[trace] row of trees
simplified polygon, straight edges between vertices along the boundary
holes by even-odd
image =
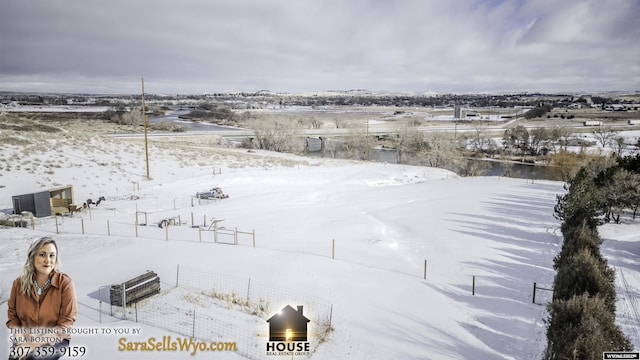
[[[521,155],[530,155],[534,156],[546,154],[553,149],[566,150],[568,146],[579,146],[590,145],[585,140],[573,138],[570,129],[562,127],[542,128],[538,128],[528,129],[521,125],[505,130],[503,137],[503,147],[505,151]],[[600,126],[593,129],[592,134],[596,143],[603,147],[611,147],[616,154],[620,155],[632,144],[628,143],[623,137],[618,136],[618,132],[607,126]],[[636,146],[640,145],[640,140],[637,141]]]
[[[634,218],[640,191],[640,156],[623,158],[603,157],[594,160],[580,170],[566,185],[567,192],[558,198],[554,213],[557,219],[562,220],[561,229],[564,241],[560,252],[554,259],[554,268],[557,272],[554,283],[554,299],[548,308],[547,345],[545,359],[601,359],[603,351],[629,351],[634,350],[629,340],[615,323],[615,273],[601,254],[600,249],[602,242],[596,227],[611,217],[606,214],[617,214],[617,222],[623,209],[634,208]]]
[[[251,92],[200,94],[145,94],[146,101],[171,105],[177,103],[185,103],[214,102],[221,103],[228,102],[233,104],[253,102],[260,102],[274,105],[291,106],[359,105],[368,106],[452,106],[456,104],[463,104],[473,107],[490,107],[541,106],[550,105],[561,108],[578,103],[586,105],[588,101],[588,97],[558,94],[525,93],[507,94],[440,94],[436,95],[422,94],[378,94],[367,91],[358,91],[344,92],[339,95],[303,95],[279,94],[266,91]],[[13,93],[0,93],[0,104],[17,103],[25,105],[67,105],[71,104],[124,107],[132,105],[140,107],[140,94],[123,95],[73,94],[47,94]],[[633,104],[637,102],[631,97],[610,98],[597,96],[591,96],[591,102],[595,104]]]
[[[467,146],[467,139],[450,132],[439,132],[425,133],[412,126],[407,126],[399,131],[397,135],[381,142],[396,150],[396,163],[444,168],[455,172],[463,176],[471,176],[480,175],[490,167],[489,162],[470,159],[473,153]],[[291,152],[298,153],[304,151],[306,139],[295,136],[295,130],[306,126],[300,123],[296,124],[276,120],[268,121],[261,119],[256,119],[249,125],[256,133],[255,139],[245,142],[243,146],[249,148],[257,148],[281,152]],[[363,124],[361,129],[347,136],[324,139],[324,150],[328,156],[364,160],[370,160],[370,149],[379,143],[367,134]]]
[[[464,176],[480,175],[490,167],[489,163],[474,159],[483,155],[508,154],[534,156],[544,155],[549,166],[545,169],[550,178],[567,181],[574,176],[582,165],[599,155],[590,156],[587,152],[576,152],[568,151],[569,146],[576,145],[569,130],[561,127],[528,129],[523,126],[517,126],[505,131],[502,148],[479,126],[475,132],[459,135],[449,132],[421,132],[414,126],[409,125],[399,130],[399,133],[380,142],[372,137],[367,137],[367,132],[363,125],[359,125],[362,129],[354,129],[351,123],[352,135],[324,139],[325,150],[329,156],[365,160],[370,160],[369,149],[382,144],[388,149],[394,149],[397,163],[445,168]],[[246,142],[244,147],[255,147],[272,151],[300,153],[305,150],[304,138],[296,137],[296,129],[310,128],[308,123],[276,120],[267,121],[259,117],[249,122],[249,127],[256,131],[256,138],[253,143]],[[624,140],[616,142],[615,133],[604,129],[595,129],[594,136],[598,142],[611,146],[616,154],[622,154],[628,145]],[[628,177],[626,173],[617,176]],[[504,163],[505,167],[511,163]]]

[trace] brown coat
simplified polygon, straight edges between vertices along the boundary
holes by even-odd
[[[23,294],[20,289],[21,280],[18,278],[14,280],[8,303],[8,320],[5,325],[10,328],[71,328],[76,319],[77,311],[77,301],[73,282],[69,276],[59,272],[55,272],[51,278],[51,283],[38,300],[34,288],[33,293],[27,296]],[[62,335],[63,338],[69,339],[70,335]]]

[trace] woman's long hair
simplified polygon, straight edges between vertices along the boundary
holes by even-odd
[[[33,282],[35,275],[35,268],[34,263],[36,254],[41,248],[43,246],[47,244],[53,244],[56,249],[56,258],[53,269],[54,272],[59,264],[58,255],[58,250],[57,245],[54,239],[50,237],[40,237],[33,241],[29,248],[26,261],[20,278],[21,282],[21,292],[26,295],[30,295],[30,292],[33,288]]]

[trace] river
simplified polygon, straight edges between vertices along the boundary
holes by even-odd
[[[174,110],[162,116],[151,117],[147,120],[152,123],[157,123],[165,121],[169,121],[174,122],[182,126],[188,131],[227,131],[235,128],[222,126],[205,122],[192,121],[185,119],[181,119],[180,116],[188,114],[190,110]],[[509,171],[510,177],[539,180],[546,179],[551,179],[550,175],[545,166],[521,163],[511,163]],[[370,161],[392,163],[396,163],[396,151],[377,148],[371,148],[369,152]],[[483,174],[486,176],[505,176],[505,167],[502,162],[498,161],[478,160],[468,160],[471,161],[481,161],[486,162],[491,165],[488,170]],[[306,156],[315,157],[321,157],[323,156],[320,150],[320,140],[315,138],[308,138],[308,144],[309,150]],[[325,152],[325,157],[331,156],[329,152]]]
[[[188,131],[223,131],[233,130],[233,127],[226,127],[206,122],[187,120],[189,119],[182,119],[179,117],[188,114],[191,110],[175,110],[164,114],[166,115],[150,117],[148,120],[150,123],[173,122],[183,127]]]

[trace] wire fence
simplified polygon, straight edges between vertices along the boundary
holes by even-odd
[[[308,340],[312,354],[325,339],[331,329],[332,305],[315,296],[292,289],[273,284],[236,276],[217,273],[202,269],[177,265],[175,282],[164,279],[161,284],[159,293],[138,302],[129,303],[123,298],[113,299],[129,293],[126,289],[119,291],[123,284],[103,287],[99,290],[99,298],[110,305],[101,305],[99,311],[115,317],[148,325],[202,341],[212,341],[236,344],[236,353],[250,359],[266,359],[266,345],[269,339],[269,327],[266,320],[287,305],[294,307],[302,306],[306,317],[311,320]],[[143,291],[147,283],[136,287],[136,291]]]
[[[220,219],[200,213],[179,214],[175,212],[161,211],[154,212],[140,211],[130,214],[120,214],[113,209],[104,208],[94,209],[94,216],[87,212],[81,215],[67,216],[55,216],[44,218],[35,218],[31,221],[12,221],[9,226],[25,227],[54,234],[73,234],[107,236],[121,236],[152,239],[167,241],[181,241],[215,243],[256,247],[256,230],[240,229],[234,226],[223,226]]]

